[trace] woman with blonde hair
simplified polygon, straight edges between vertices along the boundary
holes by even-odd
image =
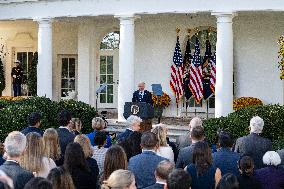
[[[135,180],[134,174],[130,171],[128,170],[124,170],[121,169],[114,171],[104,183],[101,187],[103,189],[109,189],[113,188],[118,189],[136,189]]]
[[[159,148],[157,150],[157,155],[161,156],[162,157],[167,158],[170,162],[174,163],[174,154],[172,149],[167,143],[167,128],[162,124],[157,124],[159,125],[154,125],[154,129],[153,127],[152,131],[155,135],[156,134],[157,137],[159,142]]]
[[[45,156],[54,160],[57,166],[58,164],[59,166],[58,161],[60,160],[61,156],[61,151],[59,141],[58,134],[56,130],[57,129],[51,128],[47,128],[49,129],[46,129],[43,135],[44,150]]]
[[[33,132],[29,133],[26,137],[27,139],[27,143],[26,150],[22,159],[20,163],[22,167],[31,172],[35,175],[41,177],[46,178],[50,170],[56,167],[56,165],[54,161],[50,158],[46,157],[44,153],[44,148],[43,139],[40,134]]]
[[[53,189],[75,189],[72,178],[69,172],[65,169],[62,167],[57,167],[53,169],[49,172],[49,173],[47,177],[48,180],[52,183]]]
[[[78,135],[81,134],[82,124],[81,120],[78,118],[72,118],[71,120],[73,124],[72,132],[74,135]]]
[[[102,131],[107,127],[106,121],[103,119],[99,117],[95,117],[94,119],[93,117],[92,123],[92,127],[94,130],[94,131],[88,134],[87,135],[90,141],[92,146],[95,146],[94,139],[96,135],[97,132]],[[111,145],[111,139],[110,135],[107,135],[107,141],[105,145],[104,146],[105,148],[109,148]]]

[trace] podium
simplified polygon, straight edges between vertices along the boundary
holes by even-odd
[[[135,115],[139,117],[143,120],[151,119],[154,118],[154,109],[152,105],[144,102],[126,102],[124,106],[124,111],[123,115],[125,118],[126,119],[131,115]]]

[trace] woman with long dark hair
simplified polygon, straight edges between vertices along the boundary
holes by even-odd
[[[192,182],[191,189],[213,189],[217,185],[221,178],[221,170],[212,165],[212,157],[211,150],[207,142],[201,141],[203,142],[197,142],[194,147],[193,152],[193,163],[188,165],[185,169],[191,176],[192,178]]]

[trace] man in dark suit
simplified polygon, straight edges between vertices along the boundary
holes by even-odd
[[[26,139],[25,135],[17,131],[13,131],[7,136],[4,143],[7,156],[7,160],[4,164],[0,166],[0,170],[1,170],[8,175],[7,176],[11,178],[13,180],[14,188],[15,189],[23,189],[25,185],[28,181],[34,177],[34,175],[30,172],[22,168],[19,164],[19,162],[25,150],[26,146]]]
[[[43,136],[43,132],[42,129],[39,128],[41,123],[41,116],[40,114],[36,112],[32,112],[28,117],[27,119],[29,126],[22,130],[21,132],[25,135],[26,135],[31,132],[35,132],[41,135],[42,136]]]
[[[161,161],[166,160],[166,159],[160,156],[156,155],[156,153],[158,146],[158,141],[157,137],[154,133],[150,132],[144,132],[141,138],[141,141],[142,153],[130,158],[128,166],[128,169],[134,173],[137,187],[139,189],[147,187],[152,185],[156,183],[155,175],[154,173],[157,166]]]
[[[250,134],[246,136],[237,139],[235,147],[235,152],[239,152],[241,157],[246,156],[250,156],[254,161],[255,169],[259,169],[264,167],[263,161],[262,160],[263,156],[267,151],[271,151],[272,149],[272,144],[271,140],[265,138],[260,136],[260,133],[261,135],[263,129],[264,123],[263,119],[257,116],[253,117],[250,121]]]
[[[189,146],[181,149],[179,153],[176,165],[176,168],[184,168],[188,165],[193,162],[193,148],[194,148],[196,143],[205,139],[205,135],[204,128],[201,126],[197,126],[193,128],[190,134],[191,134],[191,136],[192,144]]]
[[[156,184],[155,182],[155,184],[145,188],[146,189],[164,189],[164,187],[166,184],[167,179],[169,175],[173,170],[174,168],[174,164],[167,160],[164,160],[159,163],[155,171]]]
[[[61,151],[61,158],[58,163],[58,166],[63,164],[64,160],[64,155],[66,147],[68,144],[74,142],[75,135],[72,132],[72,124],[73,124],[71,120],[72,118],[72,116],[70,112],[66,110],[64,110],[59,113],[58,118],[60,126],[57,130],[58,134]]]
[[[139,83],[138,86],[139,90],[135,91],[133,94],[132,102],[145,102],[150,104],[153,105],[152,95],[149,91],[145,90],[145,83],[143,82]]]

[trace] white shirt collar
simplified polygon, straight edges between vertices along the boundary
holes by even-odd
[[[167,182],[157,181],[155,182],[158,184],[160,184],[165,185],[166,183]]]
[[[68,127],[61,126],[58,128],[63,128],[69,130],[67,131],[71,132]]]

